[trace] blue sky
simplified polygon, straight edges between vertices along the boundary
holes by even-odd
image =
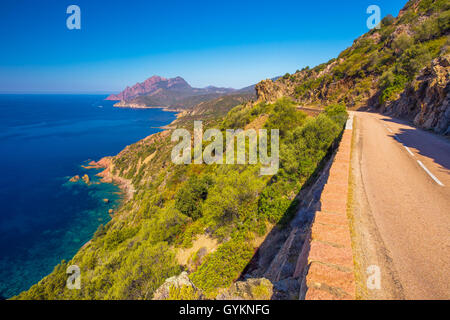
[[[239,88],[256,83],[261,80],[327,61],[352,44],[353,40],[367,31],[366,22],[368,15],[365,8],[376,3],[381,9],[381,16],[392,14],[396,16],[407,0],[286,1],[282,0],[232,1],[159,1],[39,0],[0,0],[0,92],[116,92],[156,74],[167,77],[182,76],[193,86],[200,87],[210,85]],[[81,30],[68,30],[66,26],[66,8],[73,3],[81,8]]]

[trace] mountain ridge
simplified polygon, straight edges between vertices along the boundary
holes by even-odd
[[[235,91],[237,89],[229,88],[224,88],[212,86],[207,86],[203,88],[194,88],[185,80],[179,76],[172,78],[167,78],[155,75],[141,82],[137,83],[131,87],[127,86],[124,90],[117,94],[111,94],[104,100],[111,100],[130,101],[140,96],[151,95],[159,92],[163,90],[178,92],[182,93],[187,96],[192,95],[198,95],[215,93],[218,94],[223,94]]]
[[[179,111],[185,109],[191,108],[200,103],[207,101],[213,100],[221,96],[236,93],[243,93],[254,92],[254,86],[250,86],[239,90],[232,88],[217,87],[209,85],[203,88],[194,88],[180,76],[173,78],[166,78],[155,75],[142,82],[138,83],[131,87],[127,86],[123,91],[117,94],[112,94],[105,99],[108,100],[119,101],[113,106],[127,108],[157,108],[161,107],[171,111]]]

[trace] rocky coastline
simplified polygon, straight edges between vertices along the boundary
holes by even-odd
[[[89,164],[89,168],[96,169],[102,169],[104,170],[97,174],[101,179],[99,180],[104,183],[112,183],[117,185],[121,190],[124,194],[126,200],[132,199],[135,190],[130,180],[123,178],[113,174],[113,170],[114,166],[112,162],[112,156],[108,156],[103,158],[98,161],[91,161]]]
[[[170,112],[182,112],[183,110],[184,109],[179,108],[164,106],[149,106],[144,104],[138,103],[127,102],[127,101],[122,100],[112,105],[115,107],[123,108],[142,109],[162,109],[163,111]]]

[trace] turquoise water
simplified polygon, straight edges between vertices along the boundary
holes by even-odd
[[[158,109],[131,109],[113,108],[113,102],[103,100],[106,96],[98,95],[0,95],[0,180],[0,296],[6,298],[15,295],[28,288],[50,272],[63,259],[69,260],[92,236],[100,224],[106,224],[110,219],[108,210],[119,206],[121,196],[118,188],[111,184],[98,183],[97,170],[86,170],[80,166],[92,160],[97,160],[104,156],[117,154],[126,146],[160,130],[155,128],[168,124],[175,119],[175,115]],[[77,174],[83,176],[87,172],[93,183],[89,185],[82,183],[67,183],[69,178]],[[110,199],[108,203],[103,202],[105,198]]]

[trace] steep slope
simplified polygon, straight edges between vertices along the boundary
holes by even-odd
[[[301,233],[290,234],[290,225],[300,230],[305,226],[305,220],[292,218],[303,206],[309,197],[302,192],[316,182],[335,141],[340,137],[347,116],[345,106],[332,103],[345,103],[354,108],[372,106],[391,113],[401,109],[401,93],[412,86],[417,94],[416,103],[425,103],[441,110],[440,99],[425,99],[422,90],[433,95],[446,81],[445,74],[447,66],[439,60],[448,55],[448,1],[409,1],[397,19],[390,17],[384,19],[380,30],[373,30],[359,38],[336,59],[312,69],[307,68],[274,81],[266,80],[256,85],[257,101],[249,101],[245,95],[230,95],[200,103],[191,110],[187,110],[170,127],[186,128],[192,132],[193,120],[204,119],[204,128],[219,128],[223,133],[227,129],[251,128],[280,129],[280,169],[275,176],[260,176],[260,165],[174,165],[170,159],[173,146],[170,130],[157,133],[129,146],[116,156],[103,159],[96,164],[105,168],[103,175],[108,181],[117,181],[130,186],[130,197],[107,225],[99,228],[93,239],[82,248],[70,262],[63,261],[51,274],[17,298],[26,299],[150,299],[165,280],[188,270],[189,281],[202,291],[202,296],[209,298],[229,296],[223,292],[248,271],[250,262],[265,239],[271,236],[279,239],[266,260],[267,264],[253,271],[258,275],[271,268],[279,288],[292,286],[289,279],[292,269],[292,263],[284,263],[282,268],[275,267],[273,257],[283,256],[284,262],[289,262],[303,238]],[[80,266],[82,277],[82,290],[68,290],[65,286],[67,278],[66,267],[74,264]],[[309,117],[295,108],[299,105],[316,105],[325,112],[314,117]],[[168,297],[190,299],[199,297],[195,292],[179,288]],[[444,75],[443,81],[429,80]],[[294,296],[281,296],[285,298],[299,298]],[[442,111],[436,117],[442,119]],[[444,97],[446,88],[439,96]],[[424,119],[430,112],[425,111]]]
[[[380,29],[374,29],[354,41],[353,45],[345,50],[335,59],[311,69],[307,67],[291,75],[287,74],[276,81],[266,80],[257,84],[256,89],[261,100],[273,101],[282,96],[291,96],[301,105],[326,105],[332,103],[343,103],[352,108],[371,108],[413,120],[416,125],[444,134],[449,132],[450,118],[449,103],[449,59],[450,3],[445,0],[410,0],[396,17],[388,16],[382,20]]]
[[[302,187],[314,173],[333,142],[340,134],[346,109],[340,106],[330,108],[327,113],[311,119],[296,109],[291,101],[283,99],[273,104],[245,102],[245,96],[226,96],[209,103],[208,109],[202,104],[184,116],[192,120],[197,117],[205,119],[204,128],[219,127],[222,131],[250,126],[258,128],[278,128],[282,129],[281,168],[275,177],[260,175],[260,165],[175,165],[170,161],[173,144],[170,131],[160,132],[126,148],[116,156],[103,159],[96,164],[105,168],[102,176],[108,181],[116,181],[129,186],[130,197],[107,225],[99,228],[93,239],[82,248],[70,262],[63,261],[52,273],[18,298],[33,299],[150,299],[157,288],[168,278],[180,274],[183,269],[189,271],[189,277],[206,298],[213,298],[233,283],[243,271],[266,233],[277,223],[281,229],[290,218],[298,202],[296,196]],[[80,266],[82,277],[82,290],[67,290],[66,285],[66,268],[70,265]],[[185,121],[183,116],[171,125],[192,129],[192,121]],[[235,107],[223,118],[224,112],[241,101],[245,103]],[[187,261],[181,258],[196,247]],[[185,294],[182,298],[194,298]],[[214,244],[206,246],[204,241]]]
[[[447,55],[439,57],[433,60],[430,65],[424,68],[414,80],[400,95],[400,97],[389,105],[385,106],[385,113],[398,117],[406,118],[413,121],[414,124],[425,129],[432,129],[436,132],[446,135],[450,135],[450,55]]]

